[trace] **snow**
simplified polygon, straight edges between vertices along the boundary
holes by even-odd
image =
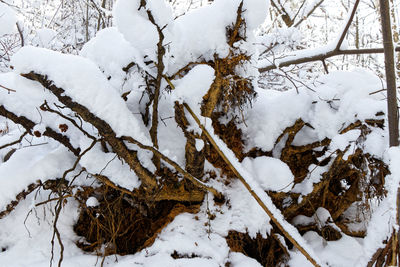
[[[231,252],[229,256],[229,257],[231,264],[232,267],[239,267],[243,266],[252,267],[261,267],[262,265],[255,260],[251,258],[245,256],[241,253],[233,252]]]
[[[208,91],[215,78],[214,69],[209,66],[205,65],[196,66],[184,77],[176,82],[172,95],[181,103],[185,102],[195,109],[195,112],[200,113],[200,106],[203,100],[203,97]]]
[[[257,98],[252,108],[248,112],[245,119],[247,124],[253,127],[248,127],[242,126],[242,129],[248,141],[247,148],[258,147],[268,151],[273,149],[275,141],[286,127],[291,126],[305,111],[312,101],[306,93],[297,94],[294,90],[283,92],[269,91],[258,89],[257,92]]]
[[[138,188],[141,184],[139,179],[134,172],[132,172],[128,165],[123,163],[114,153],[106,153],[102,152],[100,144],[98,144],[85,154],[80,161],[80,164],[86,168],[89,173],[98,174],[110,177],[111,181],[120,186],[129,190],[133,190],[134,188]],[[88,147],[90,144],[80,146],[83,147]]]
[[[16,29],[16,24],[17,20],[16,15],[13,9],[8,5],[4,3],[0,2],[0,37],[3,35],[13,33]]]
[[[262,156],[263,157],[251,158],[245,158],[242,162],[243,167],[252,174],[256,180],[265,191],[269,190],[274,191],[278,191],[287,192],[291,190],[291,184],[293,183],[294,177],[289,167],[285,163],[278,159],[270,157]]]
[[[336,71],[312,81],[307,80],[307,74],[301,74],[310,89],[279,91],[261,89],[253,80],[258,95],[251,108],[243,110],[244,123],[240,124],[247,151],[257,148],[265,152],[272,152],[273,157],[246,157],[240,163],[226,144],[215,135],[209,118],[200,117],[200,106],[215,78],[215,71],[207,61],[228,56],[232,49],[226,42],[226,29],[235,23],[240,0],[217,0],[193,11],[183,12],[175,20],[172,8],[164,0],[147,0],[147,6],[139,8],[141,0],[117,0],[113,11],[115,26],[99,31],[96,36],[84,45],[78,57],[40,48],[24,47],[12,58],[13,72],[0,74],[0,84],[17,91],[10,93],[0,88],[0,105],[34,122],[33,130],[42,133],[49,127],[68,137],[74,147],[87,148],[92,142],[70,122],[52,113],[41,111],[39,107],[46,101],[52,107],[59,103],[58,99],[38,83],[24,78],[19,75],[33,71],[46,76],[72,100],[87,107],[94,114],[108,123],[119,136],[131,136],[147,145],[151,145],[148,130],[141,119],[149,99],[144,95],[146,82],[143,73],[150,77],[156,75],[157,44],[159,40],[157,29],[148,19],[149,11],[165,36],[163,44],[166,50],[164,75],[169,76],[190,62],[195,62],[184,76],[171,80],[171,90],[165,90],[168,84],[165,78],[162,82],[159,109],[159,150],[181,166],[185,166],[185,136],[174,120],[174,102],[186,103],[192,108],[225,155],[261,200],[295,240],[323,266],[365,266],[368,260],[390,235],[392,229],[396,228],[394,203],[400,178],[400,148],[388,149],[387,122],[383,130],[374,126],[366,136],[358,128],[341,134],[342,130],[358,120],[364,123],[366,119],[385,119],[386,105],[381,94],[370,94],[384,88],[378,77],[363,69],[356,69],[350,72]],[[344,158],[361,142],[364,151],[379,159],[384,158],[392,173],[385,178],[388,195],[379,202],[375,199],[371,200],[371,219],[364,225],[354,225],[352,229],[359,227],[366,230],[367,236],[363,239],[351,237],[341,232],[342,238],[336,241],[326,241],[317,232],[309,231],[301,236],[294,226],[315,223],[319,226],[335,226],[328,211],[318,206],[312,217],[300,215],[288,223],[265,191],[299,193],[299,202],[304,195],[310,194],[332,163],[322,166],[311,164],[304,180],[294,186],[294,177],[288,166],[279,159],[287,136],[283,137],[279,145],[274,143],[286,128],[293,125],[300,118],[307,124],[296,136],[292,145],[300,146],[328,138],[332,140],[322,159],[351,146]],[[197,214],[182,213],[162,230],[153,245],[132,255],[105,258],[104,266],[226,266],[261,266],[257,261],[243,254],[231,251],[225,239],[230,230],[246,233],[253,239],[259,234],[266,238],[271,232],[272,226],[269,217],[238,179],[226,180],[221,171],[206,161],[204,171],[216,173],[217,178],[204,182],[223,193],[228,202],[221,205],[214,203],[212,194],[207,194]],[[21,201],[13,212],[0,220],[0,249],[0,262],[6,266],[48,266],[50,257],[54,202],[36,205],[53,197],[45,190],[39,189]],[[10,159],[0,163],[0,212],[15,199],[16,195],[38,180],[55,179],[74,165],[76,157],[67,149],[48,137],[27,136],[23,141],[0,152],[1,159],[12,149],[17,149]],[[302,57],[325,53],[334,47],[335,41],[321,48],[291,52],[286,58],[257,61],[259,50],[266,47],[255,43],[260,39],[265,45],[300,40],[300,32],[295,29],[279,30],[263,39],[254,36],[258,26],[264,22],[268,11],[268,0],[243,0],[243,15],[247,25],[245,40],[235,44],[235,48],[251,56],[251,60],[235,72],[244,77],[258,77],[257,67],[263,67]],[[84,167],[87,172],[75,179],[75,186],[97,185],[96,180],[88,173],[105,175],[118,186],[131,190],[140,187],[141,181],[113,151],[108,152],[98,143],[80,159],[77,170]],[[94,254],[85,254],[75,244],[78,238],[72,229],[78,217],[78,203],[69,197],[60,216],[59,227],[65,247],[63,266],[99,266],[99,258]],[[15,14],[8,6],[0,3],[0,35],[15,31]],[[56,41],[56,31],[49,28],[38,29],[35,45],[51,49]],[[0,136],[0,146],[16,140],[25,132],[8,120],[9,133]],[[289,250],[290,256],[289,266],[311,266],[300,252],[294,248]],[[139,149],[138,156],[143,166],[153,172],[156,168],[151,161],[152,153]],[[99,133],[89,124],[82,121],[82,128],[90,134],[97,137]],[[187,112],[191,130],[199,134],[203,133]],[[195,146],[198,152],[207,148],[204,140],[196,138]],[[94,196],[85,201],[87,207],[96,207],[100,203]],[[74,111],[58,108],[64,115],[74,118]],[[304,14],[317,2],[312,0],[303,10]],[[56,244],[54,254],[57,261],[59,256],[59,248]],[[131,63],[137,64],[128,71],[122,69]],[[173,259],[174,254],[194,256]],[[61,131],[60,124],[67,124],[67,132]],[[354,213],[354,207],[350,207],[345,213]],[[128,148],[138,150],[137,146],[127,144]],[[120,95],[130,92],[125,101]],[[69,182],[75,171],[66,177]]]
[[[196,139],[195,142],[196,142],[195,145],[197,151],[201,151],[204,147],[204,145],[205,145],[203,140],[199,139]]]
[[[85,44],[80,52],[80,55],[89,59],[96,63],[104,73],[106,77],[110,77],[109,82],[116,88],[121,88],[124,83],[127,74],[122,69],[132,62],[134,62],[144,68],[145,65],[138,52],[129,42],[125,40],[122,34],[115,27],[111,27],[102,30],[97,33],[95,37]],[[110,45],[111,42],[114,45]]]
[[[176,162],[181,166],[185,166],[185,142],[181,142],[182,138],[185,138],[183,132],[177,124],[174,118],[174,106],[170,103],[173,103],[175,98],[171,93],[164,92],[160,98],[159,106],[159,110],[163,118],[169,118],[165,119],[159,123],[159,130],[158,134],[159,140],[168,140],[168,142],[160,142],[159,150],[165,155],[166,155]],[[137,102],[141,96],[137,94]]]
[[[344,151],[350,142],[355,142],[359,137],[361,133],[361,130],[355,129],[357,130],[352,130],[340,135],[336,135],[332,140],[330,145],[329,148],[332,151],[339,150]]]
[[[167,56],[171,62],[166,68],[171,75],[189,62],[195,62],[201,57],[207,61],[212,59],[216,53],[220,58],[228,56],[229,47],[226,41],[226,27],[233,25],[236,20],[236,15],[238,7],[241,1],[219,0],[208,5],[188,12],[174,20],[172,18],[172,10],[163,0],[148,0],[146,9],[142,7],[139,11],[140,1],[119,0],[116,4],[113,12],[117,28],[134,47],[143,52],[143,56],[148,56],[152,60],[156,60],[156,46],[159,40],[159,37],[156,26],[149,21],[147,11],[150,11],[154,17],[156,24],[163,29],[163,33],[165,37],[164,43],[167,44]],[[251,40],[253,32],[266,18],[268,7],[268,2],[260,0],[247,0],[243,2],[243,16],[246,22],[247,30]]]
[[[37,29],[36,36],[33,41],[33,44],[36,46],[46,48],[51,48],[52,43],[55,42],[57,34],[57,32],[51,29],[47,28],[43,28],[38,30]]]
[[[7,162],[3,162],[0,166],[0,210],[5,210],[6,206],[14,200],[16,195],[27,188],[31,183],[35,183],[39,180],[44,181],[58,177],[62,177],[63,171],[69,169],[73,164],[73,156],[64,147],[52,148],[43,145],[39,146],[28,147],[17,150]],[[10,181],[14,181],[11,184]]]
[[[366,119],[375,118],[378,112],[386,111],[386,104],[375,95],[369,95],[382,86],[379,78],[364,70],[357,69],[351,72],[333,72],[318,79],[319,86],[311,86],[315,93],[310,90],[303,90],[298,93],[294,90],[279,92],[260,89],[256,91],[258,95],[252,109],[249,110],[245,118],[246,123],[252,127],[240,126],[246,137],[248,149],[256,147],[269,151],[273,149],[275,145],[275,141],[285,128],[293,125],[297,119],[301,118],[304,122],[308,122],[314,128],[311,132],[306,125],[299,134],[304,133],[304,130],[309,131],[308,136],[316,135],[318,140],[322,140],[326,137],[331,139],[336,138],[337,142],[341,142],[340,147],[344,146],[346,142],[345,137],[336,137],[340,131],[350,124],[358,120],[362,121]],[[307,137],[303,135],[306,141],[296,139],[297,144],[307,143]]]
[[[322,175],[324,173],[327,171],[329,166],[322,166],[324,167],[313,165],[315,164],[311,164],[309,168],[309,174],[301,183],[297,183],[294,187],[292,191],[294,193],[299,193],[303,195],[307,195],[312,192],[313,188],[313,185],[321,181]]]
[[[154,18],[156,24],[162,28],[170,23],[172,19],[172,9],[168,7],[165,1],[161,0],[146,1],[148,6],[139,9],[141,1],[139,0],[118,0],[113,10],[114,19],[118,29],[124,36],[126,40],[130,42],[135,48],[144,53],[142,56],[149,55],[152,60],[156,59],[155,49],[158,41],[159,41],[159,37],[156,26],[149,21],[147,11],[150,11]]]
[[[279,209],[276,208],[271,199],[266,193],[260,186],[256,179],[241,165],[232,151],[228,148],[224,142],[215,135],[209,118],[204,118],[206,130],[210,133],[210,135],[222,152],[233,166],[243,178],[250,187],[253,193],[258,196],[263,204],[267,207],[278,223],[282,225],[284,228],[291,236],[320,266],[325,266],[320,262],[319,258],[300,235],[296,228],[295,228],[284,219],[282,214]]]
[[[385,148],[389,146],[387,137],[384,129],[374,129],[374,131],[369,134],[364,142],[364,151],[372,155],[376,155],[379,158],[384,158]]]
[[[389,165],[391,174],[385,177],[385,188],[388,192],[387,197],[383,199],[372,215],[371,219],[367,227],[367,234],[363,241],[363,246],[362,255],[358,258],[357,267],[365,266],[368,262],[368,261],[379,248],[383,248],[385,246],[384,241],[388,240],[393,229],[398,227],[396,220],[396,207],[395,205],[397,197],[397,191],[400,183],[400,151],[399,147],[390,147],[385,154],[386,161]]]
[[[148,137],[144,133],[146,132],[138,119],[129,110],[121,97],[112,88],[105,77],[93,62],[81,57],[70,55],[66,55],[41,48],[28,47],[24,47],[13,56],[12,63],[17,73],[28,73],[32,71],[47,76],[49,80],[53,81],[56,86],[64,89],[66,95],[70,96],[75,101],[87,107],[93,113],[97,116],[104,119],[116,132],[117,136],[127,135],[132,136],[144,144],[150,144]]]
[[[99,205],[100,204],[98,200],[94,197],[89,197],[86,202],[86,206],[89,207],[95,207]]]
[[[227,57],[229,51],[229,47],[227,43],[226,28],[231,26],[235,23],[240,0],[217,0],[209,5],[190,11],[175,20],[170,26],[171,38],[170,52],[173,56],[168,71],[172,74],[185,65],[190,62],[196,62],[200,58],[204,58],[205,61],[212,60],[216,54],[221,58]],[[245,19],[247,28],[246,32],[249,38],[248,42],[252,42],[253,36],[253,32],[266,18],[268,7],[268,2],[260,0],[245,0],[243,3],[243,18]]]

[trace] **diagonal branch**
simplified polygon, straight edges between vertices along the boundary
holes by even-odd
[[[8,93],[12,92],[16,92],[16,90],[11,89],[0,84],[0,88],[4,89],[8,91]]]
[[[278,14],[280,14],[283,20],[287,27],[291,27],[292,26],[294,21],[293,20],[290,16],[289,14],[284,7],[280,2],[279,0],[277,1],[279,2],[274,2],[277,0],[271,0],[271,3],[273,7],[277,10]]]
[[[304,7],[306,2],[308,1],[304,0],[303,0],[300,6],[297,11],[293,17],[292,21],[293,21],[294,24],[294,20],[295,21],[297,17],[300,13]]]
[[[265,192],[261,190],[257,190],[256,187],[250,185],[249,180],[245,178],[232,161],[228,158],[229,148],[225,147],[223,148],[225,152],[222,151],[219,145],[217,145],[216,140],[205,127],[201,123],[197,116],[189,106],[185,103],[183,103],[184,107],[186,108],[208,139],[213,146],[221,157],[231,169],[237,177],[249,192],[252,196],[268,215],[272,221],[289,241],[310,261],[313,265],[317,267],[321,266],[317,261],[315,257],[311,251],[307,251],[307,249],[298,241],[301,237],[297,230],[293,226],[292,229],[287,229],[290,225],[283,219],[282,214],[280,217],[277,213],[277,209],[272,202],[268,196]],[[275,210],[271,209],[272,206]]]
[[[337,51],[339,51],[342,44],[347,34],[352,22],[358,7],[360,0],[356,0],[354,4],[353,8],[347,21],[340,37],[334,50]]]
[[[76,121],[71,118],[66,116],[60,112],[56,110],[51,109],[46,100],[40,107],[41,110],[46,111],[57,114],[58,115],[66,120],[70,121],[71,123],[85,135],[89,138],[93,140],[97,140],[96,139],[95,137],[91,135],[80,126],[78,125]]]
[[[117,138],[116,134],[112,128],[107,122],[90,112],[88,108],[76,102],[74,102],[72,98],[65,94],[65,90],[54,85],[52,81],[48,80],[46,76],[32,72],[25,74],[20,74],[24,77],[28,79],[37,81],[45,88],[54,94],[62,104],[63,104],[79,115],[82,119],[94,126],[105,141],[109,143],[115,153],[125,161],[129,166],[138,176],[142,181],[142,185],[147,188],[156,188],[157,183],[152,173],[141,164],[137,155],[137,151],[131,151],[128,149],[123,141]]]
[[[294,25],[294,27],[297,27],[311,15],[324,1],[325,0],[321,0],[316,4],[315,4],[311,10],[297,22]]]
[[[299,50],[297,56],[295,53],[294,57],[289,56],[287,59],[279,60],[268,65],[264,67],[259,68],[259,72],[265,72],[274,69],[284,67],[295,64],[299,64],[316,61],[320,61],[324,62],[326,59],[334,56],[352,54],[364,54],[379,53],[383,53],[383,49],[378,48],[368,49],[359,49],[341,50],[340,48],[350,27],[357,10],[360,0],[356,0],[354,4],[353,8],[346,22],[335,46],[332,48],[328,45],[321,53],[321,48],[319,51],[314,49],[306,50]]]
[[[28,131],[25,131],[20,137],[19,139],[10,143],[0,146],[0,150],[13,145],[20,143],[24,137],[28,134]]]

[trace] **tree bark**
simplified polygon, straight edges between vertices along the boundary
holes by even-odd
[[[385,0],[380,0],[380,6],[382,29],[384,51],[385,61],[385,68],[387,84],[387,94],[388,114],[388,118],[390,146],[399,146],[399,137],[398,114],[398,109],[396,93],[396,76],[395,71],[394,48],[391,27],[389,1]]]
[[[396,91],[397,90],[396,85],[395,58],[391,22],[391,18],[389,1],[385,0],[380,0],[380,6],[382,29],[385,63],[385,67],[387,86],[387,97],[388,115],[389,137],[389,143],[390,147],[399,145],[399,136],[398,113],[398,109]],[[393,229],[392,241],[393,239],[391,266],[397,266],[398,252],[398,230]],[[398,191],[396,205],[398,211],[400,199],[399,198],[399,189]],[[400,224],[397,211],[396,222],[398,226]]]

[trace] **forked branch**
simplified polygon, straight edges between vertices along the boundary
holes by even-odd
[[[384,49],[382,48],[351,49],[342,50],[341,47],[350,27],[358,7],[360,0],[356,0],[350,14],[348,19],[345,24],[343,30],[338,38],[337,42],[333,48],[328,48],[323,51],[322,52],[314,49],[306,50],[301,50],[297,51],[298,53],[297,55],[295,51],[293,56],[288,56],[284,59],[274,61],[267,65],[259,68],[259,72],[266,72],[275,69],[283,67],[317,61],[321,61],[323,62],[328,58],[336,56],[345,55],[375,54],[380,53],[384,53]],[[394,51],[400,51],[400,47],[396,47]]]

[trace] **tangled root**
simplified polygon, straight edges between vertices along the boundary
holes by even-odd
[[[84,238],[76,244],[85,251],[90,252],[95,252],[100,255],[105,256],[112,254],[121,254],[119,255],[133,254],[146,247],[151,246],[162,229],[171,222],[179,214],[184,212],[197,213],[201,205],[194,203],[180,203],[176,201],[162,201],[150,203],[137,199],[105,186],[96,189],[90,188],[86,188],[80,192],[79,197],[81,208],[81,212],[78,221],[74,227],[75,233]],[[91,196],[96,197],[99,201],[99,205],[94,207],[86,207],[86,201]]]

